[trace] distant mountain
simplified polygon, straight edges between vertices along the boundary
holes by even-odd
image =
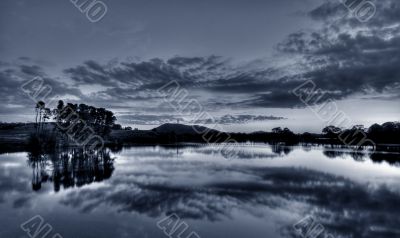
[[[167,123],[153,129],[152,130],[152,131],[160,133],[174,133],[178,135],[183,134],[198,134],[202,132],[219,132],[216,130],[205,127],[196,125],[187,125],[177,124]]]

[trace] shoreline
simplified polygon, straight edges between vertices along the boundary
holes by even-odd
[[[349,134],[352,143],[346,144],[336,136],[324,134],[312,134],[310,133],[296,134],[289,131],[282,133],[266,132],[262,131],[250,133],[236,133],[222,132],[199,126],[193,126],[178,124],[165,124],[151,130],[140,130],[112,129],[110,133],[103,137],[105,147],[138,146],[175,145],[192,143],[197,144],[218,144],[226,142],[241,143],[267,143],[272,145],[281,144],[286,146],[307,144],[314,145],[325,145],[335,147],[345,147],[354,149],[375,147],[376,151],[400,152],[400,144],[397,138],[389,139],[384,138],[376,143],[358,145],[360,138]],[[30,136],[35,133],[35,126],[33,122],[0,129],[0,151],[18,151],[30,149],[37,149],[38,144],[31,146],[29,140]],[[72,140],[65,140],[55,129],[54,124],[47,122],[44,126],[44,140],[48,137],[53,137],[53,145],[50,147],[76,147]]]

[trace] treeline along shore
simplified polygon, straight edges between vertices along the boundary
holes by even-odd
[[[342,140],[337,130],[336,132],[324,130],[324,133],[305,133],[297,134],[292,132],[288,129],[275,128],[271,132],[235,133],[222,132],[206,128],[207,127],[176,124],[165,124],[150,130],[134,130],[129,127],[123,128],[117,124],[113,126],[109,133],[104,136],[104,146],[129,145],[145,145],[168,144],[191,142],[196,143],[213,143],[230,142],[234,141],[239,142],[246,142],[281,143],[288,145],[294,145],[302,143],[319,144],[330,144],[340,146],[357,146],[359,142],[364,139],[365,143],[359,146],[372,146],[369,140],[373,141],[378,150],[395,150],[400,151],[400,131],[388,130],[386,128],[395,125],[399,128],[399,123],[386,123],[382,125],[375,125],[367,130],[365,135],[360,133],[358,128],[353,128],[342,132]],[[35,123],[0,123],[0,151],[14,151],[26,150],[31,147],[31,136],[35,133],[36,129]],[[43,134],[48,137],[54,137],[55,132],[56,123],[52,122],[48,122],[43,125]],[[66,141],[66,139],[56,137],[56,146],[76,146],[73,140]],[[367,135],[368,141],[363,138]]]
[[[341,146],[350,146],[365,147],[372,146],[382,150],[399,150],[400,146],[400,122],[388,122],[380,125],[375,124],[368,128],[361,125],[356,125],[348,129],[344,129],[333,126],[326,126],[321,133],[294,133],[290,129],[277,127],[268,132],[262,131],[250,133],[232,133],[219,131],[202,126],[177,124],[164,124],[151,130],[140,130],[122,126],[116,123],[116,118],[112,112],[103,108],[98,108],[83,104],[66,103],[59,101],[57,107],[53,109],[47,108],[45,104],[39,101],[35,107],[35,123],[0,123],[0,151],[25,150],[35,148],[50,149],[62,146],[86,146],[101,142],[102,146],[129,145],[142,145],[169,144],[191,142],[198,143],[249,142],[282,143],[288,145],[293,145],[301,143],[322,144],[329,144]]]

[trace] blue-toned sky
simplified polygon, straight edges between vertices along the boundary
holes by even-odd
[[[276,126],[287,126],[296,131],[320,131],[328,122],[315,113],[290,91],[309,80],[315,83],[321,96],[320,104],[334,99],[338,112],[343,112],[353,124],[363,124],[367,126],[375,122],[396,121],[400,116],[400,3],[396,0],[371,1],[376,6],[376,14],[367,22],[360,22],[355,15],[338,0],[321,1],[313,0],[204,0],[200,1],[186,0],[102,0],[107,7],[107,14],[100,21],[93,23],[68,0],[2,0],[0,4],[0,93],[3,102],[0,106],[0,121],[33,121],[34,101],[19,88],[24,82],[38,76],[53,88],[52,94],[67,101],[90,104],[108,108],[116,112],[119,123],[140,128],[151,128],[164,122],[177,122],[190,123],[190,117],[180,114],[161,99],[156,89],[175,79],[189,94],[185,101],[197,100],[217,124],[228,131],[249,131],[268,130]]]

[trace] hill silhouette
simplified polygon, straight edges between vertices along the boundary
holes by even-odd
[[[177,135],[190,134],[192,135],[201,133],[202,132],[209,132],[220,133],[219,131],[202,126],[194,125],[188,125],[169,123],[167,123],[153,129],[152,130],[153,132],[162,133],[173,133]]]

